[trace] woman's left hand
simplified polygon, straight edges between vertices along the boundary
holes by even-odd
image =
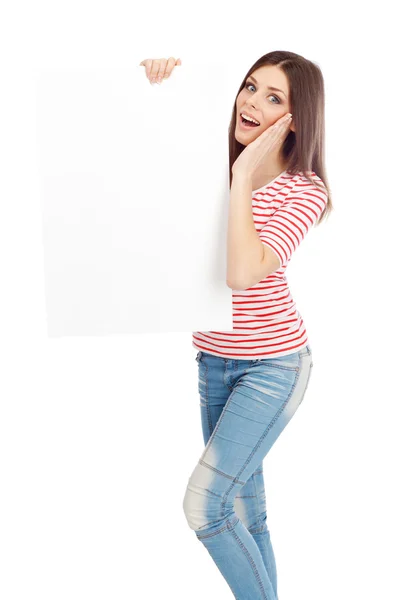
[[[248,144],[235,161],[232,167],[232,173],[239,174],[244,174],[251,177],[256,171],[267,155],[269,153],[275,150],[278,145],[285,140],[290,128],[292,117],[287,113],[257,137],[255,140]]]

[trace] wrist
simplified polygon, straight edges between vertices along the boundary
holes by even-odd
[[[247,171],[236,170],[232,170],[233,179],[237,181],[243,181],[245,182],[252,181],[252,175]]]

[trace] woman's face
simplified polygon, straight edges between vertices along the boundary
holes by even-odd
[[[236,102],[236,122],[235,137],[238,142],[244,145],[248,144],[254,140],[264,131],[273,124],[280,118],[291,110],[289,99],[289,83],[285,73],[279,67],[272,65],[266,65],[255,70],[247,79],[244,87],[238,95]],[[242,120],[241,113],[244,112],[258,121],[260,125],[253,127],[242,127]],[[292,123],[289,128],[294,131],[294,127]],[[275,90],[270,88],[276,88],[280,91]]]

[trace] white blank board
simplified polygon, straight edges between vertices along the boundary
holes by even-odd
[[[166,82],[150,85],[142,65],[129,69],[40,69],[36,71],[36,126],[37,156],[43,224],[45,287],[48,333],[49,337],[132,333],[232,329],[231,291],[226,284],[226,248],[229,207],[229,163],[228,130],[234,98],[228,97],[224,65],[200,63],[176,67]]]

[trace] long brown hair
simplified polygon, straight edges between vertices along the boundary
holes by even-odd
[[[327,180],[324,161],[325,126],[324,109],[325,100],[324,83],[322,73],[318,65],[293,52],[283,51],[272,51],[259,58],[248,71],[241,84],[237,96],[244,87],[247,79],[256,69],[266,65],[274,65],[282,69],[288,78],[291,110],[296,131],[290,131],[282,146],[282,160],[287,166],[286,170],[291,174],[295,174],[301,171],[309,182],[318,186],[319,182],[314,180],[311,176],[312,171],[322,180],[328,194],[327,204],[316,225],[320,224],[332,210],[331,194]],[[235,137],[236,121],[236,95],[229,130],[229,149],[230,187],[232,183],[232,167],[237,158],[246,146],[238,142]]]

